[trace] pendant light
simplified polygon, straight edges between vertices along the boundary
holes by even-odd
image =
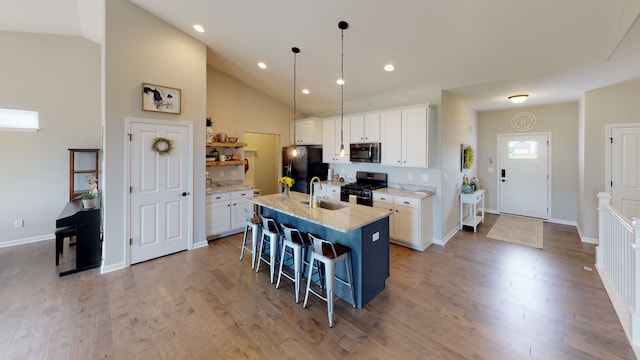
[[[344,30],[348,28],[348,23],[344,21],[339,21],[338,26],[341,31],[341,78],[337,81],[341,88],[341,137],[340,152],[340,157],[344,157],[344,153],[345,151],[344,146],[343,135],[344,131],[343,127],[344,111],[344,86],[345,82],[344,79]]]
[[[299,150],[297,146],[296,131],[296,113],[297,109],[296,96],[296,61],[297,55],[300,51],[299,47],[294,47],[291,49],[294,54],[294,63],[293,70],[294,68],[293,77],[293,119],[294,143],[291,148],[290,151],[292,157],[297,157]]]

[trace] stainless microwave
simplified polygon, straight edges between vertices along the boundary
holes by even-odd
[[[350,146],[350,162],[359,162],[380,163],[381,155],[381,143],[351,143]]]

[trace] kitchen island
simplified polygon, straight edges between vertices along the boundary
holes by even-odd
[[[329,209],[321,207],[310,208],[308,204],[309,195],[296,192],[291,192],[290,198],[285,198],[283,194],[276,194],[256,197],[249,200],[259,206],[263,215],[274,219],[279,223],[283,223],[294,227],[303,232],[309,233],[326,240],[346,246],[351,249],[352,265],[356,306],[362,308],[385,289],[385,283],[390,274],[389,243],[389,211],[350,203],[322,200]],[[345,289],[340,283],[336,283],[336,294],[344,293]],[[344,269],[340,266],[335,272],[344,279]]]

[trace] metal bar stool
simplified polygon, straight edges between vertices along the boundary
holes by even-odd
[[[295,286],[295,297],[296,303],[299,303],[300,286],[303,272],[303,265],[305,262],[306,252],[311,242],[296,229],[283,224],[280,224],[284,231],[284,238],[282,247],[278,279],[276,285],[278,289],[283,275],[294,282]],[[293,274],[287,273],[288,266],[283,270],[283,265],[285,261],[285,257],[287,253],[293,260]],[[288,248],[290,251],[286,252]]]
[[[336,295],[346,300],[343,296],[334,293],[335,281],[338,281],[349,288],[353,307],[355,308],[356,304],[353,285],[350,249],[340,244],[335,244],[309,234],[309,237],[313,244],[308,274],[307,287],[303,307],[307,308],[308,298],[310,292],[327,302],[329,326],[333,328],[333,317],[334,295]],[[324,264],[325,274],[324,278],[326,283],[324,289],[312,289],[312,280],[313,270],[318,262]],[[346,269],[347,279],[340,279],[335,274],[336,264],[342,261],[345,261]],[[319,263],[317,268],[320,270]]]
[[[259,252],[257,261],[256,272],[259,272],[261,261],[267,263],[270,267],[270,283],[274,283],[276,263],[277,259],[277,253],[279,245],[279,241],[283,234],[274,219],[261,216],[262,220],[262,233],[259,248]],[[263,257],[263,253],[267,245],[269,248],[269,259]]]
[[[258,218],[255,212],[245,209],[246,220],[243,239],[241,252],[240,256],[240,260],[242,260],[245,249],[252,253],[251,268],[254,269],[256,260],[258,238],[261,226],[260,220]],[[250,249],[247,245],[247,233],[250,228],[251,232],[251,246]]]

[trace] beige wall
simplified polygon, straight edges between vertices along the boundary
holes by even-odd
[[[520,133],[511,127],[511,118],[519,112],[530,112],[536,116],[536,125],[530,132],[551,132],[551,194],[552,194],[550,219],[557,222],[575,224],[577,220],[578,180],[578,122],[579,106],[578,101],[558,104],[530,107],[521,107],[503,110],[478,112],[478,134],[479,144],[476,159],[478,177],[486,191],[485,207],[494,211],[498,210],[497,198],[498,164],[497,134],[513,134]],[[493,158],[493,164],[489,165],[489,157]],[[493,173],[488,171],[488,167],[494,167]]]
[[[55,220],[68,201],[69,171],[69,157],[68,148],[101,148],[100,47],[91,41],[76,37],[6,32],[0,32],[1,51],[0,62],[0,108],[5,108],[38,111],[41,130],[37,132],[0,131],[0,163],[2,167],[0,181],[0,247],[18,243],[51,239],[55,228]],[[15,229],[13,220],[24,219],[24,227]]]
[[[596,196],[597,192],[606,190],[605,177],[605,153],[606,139],[605,124],[634,123],[640,122],[640,78],[630,81],[587,92],[584,96],[584,142],[580,150],[581,154],[584,158],[584,163],[580,175],[583,179],[583,190],[580,195],[580,213],[578,221],[578,227],[584,239],[598,239],[598,232],[597,201]]]
[[[279,101],[214,68],[207,67],[207,101],[206,106],[207,116],[212,117],[214,133],[224,132],[229,136],[236,136],[242,141],[247,142],[243,138],[245,132],[272,134],[280,134],[281,146],[287,146],[289,138],[289,123],[292,118],[292,107]]]
[[[280,143],[280,136],[278,135],[251,133],[245,133],[245,139],[248,145],[247,148],[256,151],[251,151],[248,158],[250,159],[250,171],[254,174],[251,185],[260,190],[262,195],[277,193],[279,190],[276,179],[280,177],[281,150]]]
[[[477,175],[477,160],[480,155],[478,149],[477,142],[478,122],[475,111],[471,110],[457,94],[447,91],[442,91],[441,125],[442,161],[442,185],[440,193],[441,201],[442,240],[455,233],[459,227],[459,191],[464,173],[470,178]],[[460,167],[460,144],[470,144],[476,151],[476,160],[471,169],[463,173]],[[482,185],[483,179],[479,177]]]
[[[125,0],[111,0],[105,2],[106,17],[105,46],[105,86],[106,90],[105,139],[104,155],[105,159],[104,216],[104,271],[114,270],[126,265],[128,261],[125,245],[128,241],[125,221],[127,180],[125,176],[125,117],[192,122],[194,131],[193,152],[194,159],[193,168],[193,242],[205,243],[205,166],[206,72],[206,46]],[[182,89],[182,113],[178,115],[141,111],[141,85],[143,81]]]

